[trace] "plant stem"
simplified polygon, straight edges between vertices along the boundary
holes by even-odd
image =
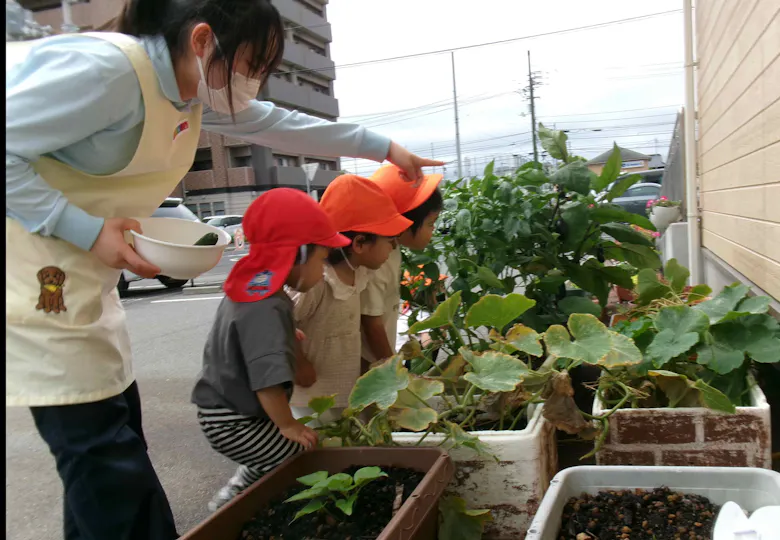
[[[476,390],[476,386],[472,384],[470,384],[470,386],[467,391],[462,400],[460,403],[462,407],[464,407],[471,404],[471,401]]]
[[[602,426],[601,432],[596,440],[593,450],[580,458],[580,460],[584,460],[594,456],[602,447],[609,431],[609,424],[608,417],[623,407],[632,394],[623,383],[618,382],[618,385],[622,387],[625,393],[623,397],[616,406],[600,416],[593,416],[581,411],[581,414],[587,418],[601,422]]]
[[[453,339],[456,343],[458,345],[458,349],[465,346],[465,344],[459,330],[456,325],[452,321],[449,324],[450,329]]]
[[[373,438],[359,419],[355,417],[351,417],[350,419],[359,430],[364,437],[373,445],[375,442]]]

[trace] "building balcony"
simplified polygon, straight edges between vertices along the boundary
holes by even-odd
[[[249,186],[256,184],[254,169],[251,167],[237,167],[227,169],[228,179],[228,183],[230,187]]]
[[[306,176],[302,168],[298,167],[285,167],[275,166],[270,169],[271,185],[304,188],[306,187]],[[340,171],[334,171],[318,169],[315,174],[311,187],[315,189],[325,189],[334,179],[340,175]]]
[[[303,44],[299,44],[286,39],[283,58],[285,62],[299,66],[304,69],[316,71],[317,75],[330,80],[335,80],[335,63],[329,58],[311,50]]]
[[[222,186],[217,186],[214,171],[212,170],[205,170],[203,171],[195,171],[187,173],[182,181],[185,192],[207,189],[211,189],[217,187],[224,187]]]
[[[281,79],[271,77],[263,91],[263,98],[283,105],[293,109],[303,109],[328,118],[337,118],[339,114],[338,100],[330,96],[316,92],[310,88],[296,85]]]
[[[319,37],[329,43],[333,41],[331,26],[324,17],[318,15],[306,7],[300,2],[296,0],[274,0],[274,4],[283,18],[293,22],[298,25],[306,27],[306,31],[311,33]]]
[[[209,148],[211,145],[210,135],[208,131],[201,130],[198,142],[197,149],[205,148]]]

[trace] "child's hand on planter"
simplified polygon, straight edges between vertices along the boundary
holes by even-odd
[[[289,440],[301,444],[306,450],[316,447],[318,443],[318,435],[314,430],[294,420],[292,424],[282,427],[280,425],[280,431],[283,436]]]

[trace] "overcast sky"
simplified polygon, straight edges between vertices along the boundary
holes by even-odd
[[[571,148],[578,154],[591,158],[608,149],[614,139],[621,146],[645,153],[659,153],[666,157],[676,114],[684,99],[683,3],[679,0],[389,0],[332,0],[328,5],[328,17],[333,29],[332,57],[336,66],[534,35],[673,10],[681,11],[638,21],[455,52],[461,139],[466,175],[465,158],[470,160],[473,175],[494,155],[500,164],[511,165],[515,154],[527,159],[532,151],[527,101],[518,91],[528,84],[527,53],[530,49],[534,71],[540,72],[537,106],[538,121],[571,131]],[[338,68],[335,89],[343,121],[354,121],[385,134],[419,154],[454,162],[456,156],[450,53],[379,63]],[[367,175],[377,167],[372,162],[344,159],[341,167]],[[447,170],[454,173],[454,163]]]

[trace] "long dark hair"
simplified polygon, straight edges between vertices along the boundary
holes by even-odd
[[[269,0],[127,0],[121,14],[101,28],[134,36],[163,36],[174,61],[186,53],[190,32],[197,23],[208,23],[219,43],[205,69],[209,74],[215,61],[223,60],[229,100],[232,108],[232,92],[231,85],[235,56],[245,47],[251,47],[253,58],[248,76],[257,78],[259,74],[263,85],[282,60],[284,45],[284,26],[279,12]]]

